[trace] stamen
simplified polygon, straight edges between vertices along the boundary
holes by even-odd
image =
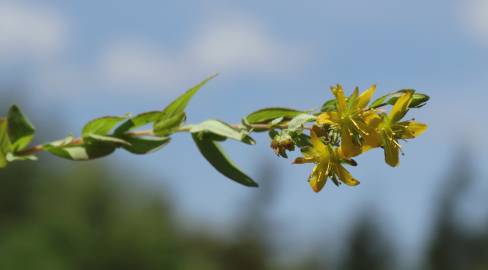
[[[353,124],[357,129],[358,130],[362,133],[367,136],[369,135],[369,133],[360,128],[358,124],[356,123],[354,119],[350,118],[350,119]]]
[[[401,150],[401,145],[397,142],[398,141],[392,138],[389,139]]]

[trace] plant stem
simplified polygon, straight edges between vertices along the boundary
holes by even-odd
[[[15,153],[15,155],[20,157],[23,156],[28,156],[36,154],[40,152],[44,151],[44,144],[39,144]],[[148,130],[132,131],[124,134],[133,137],[137,137],[156,136],[152,129]],[[272,126],[268,124],[252,124],[248,126],[252,127],[252,131],[264,131],[269,130]],[[76,146],[83,145],[84,141],[82,137],[77,137],[79,138],[75,138],[65,146]],[[174,132],[189,132],[190,128],[187,126],[183,126],[179,128]],[[246,128],[240,124],[233,124],[232,127],[237,129],[241,129]],[[287,125],[277,125],[272,127],[274,128],[283,129],[287,128]]]

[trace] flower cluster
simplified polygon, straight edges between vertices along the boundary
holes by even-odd
[[[393,167],[398,166],[401,147],[399,141],[415,138],[424,132],[427,126],[412,119],[408,120],[402,120],[410,108],[417,108],[423,106],[429,97],[411,90],[402,90],[382,97],[370,104],[371,99],[376,90],[376,85],[372,86],[360,94],[357,87],[350,96],[346,96],[341,84],[330,88],[335,98],[325,103],[320,113],[313,114],[314,118],[311,128],[303,126],[303,135],[307,136],[309,142],[300,148],[303,156],[295,159],[294,164],[314,163],[315,165],[309,178],[310,185],[315,192],[319,192],[324,186],[329,178],[337,185],[342,183],[352,186],[360,184],[343,165],[357,166],[353,158],[372,149],[379,148],[383,149],[386,163]],[[392,109],[388,112],[381,108],[386,105],[392,105]],[[293,148],[289,144],[287,149]],[[271,144],[276,145],[276,141]]]

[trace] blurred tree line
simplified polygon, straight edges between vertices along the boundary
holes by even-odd
[[[138,188],[110,173],[105,168],[94,164],[78,163],[61,170],[51,170],[48,166],[40,167],[38,163],[18,163],[0,172],[0,269],[241,269],[342,269],[346,270],[369,269],[404,269],[396,263],[399,255],[393,250],[394,243],[385,237],[375,218],[366,211],[364,216],[359,219],[348,237],[347,250],[339,263],[329,265],[320,255],[307,257],[293,265],[282,265],[272,259],[273,249],[270,244],[266,206],[271,205],[273,198],[273,170],[263,168],[260,179],[271,179],[249,199],[251,206],[234,229],[235,238],[220,237],[204,231],[194,232],[185,231],[176,222],[169,203],[161,194]],[[468,187],[473,183],[474,176],[467,157],[461,154],[447,179],[438,201],[436,216],[430,241],[419,269],[445,270],[456,269],[488,269],[488,230],[473,231],[459,221],[456,209]]]
[[[38,163],[17,163],[0,172],[0,269],[205,269],[283,269],[282,266],[273,265],[270,259],[270,248],[267,242],[265,220],[262,210],[262,204],[266,205],[271,189],[264,187],[265,191],[257,193],[248,212],[243,214],[241,225],[235,229],[235,239],[215,236],[205,231],[191,232],[186,231],[177,224],[168,203],[161,194],[139,188],[110,174],[107,170],[92,163],[88,164],[79,163],[61,170],[52,170],[40,167]],[[299,265],[295,269],[307,269]]]

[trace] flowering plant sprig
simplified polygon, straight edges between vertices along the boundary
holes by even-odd
[[[304,155],[293,160],[295,164],[311,163],[315,164],[309,179],[312,189],[317,192],[321,190],[329,178],[337,185],[343,183],[353,186],[360,183],[345,169],[344,165],[357,165],[353,158],[375,148],[384,149],[386,163],[392,166],[398,166],[401,148],[399,141],[415,138],[426,130],[427,125],[411,120],[403,120],[409,109],[423,107],[430,98],[426,95],[410,90],[402,90],[384,95],[370,104],[371,99],[376,89],[374,85],[362,93],[356,88],[350,96],[346,96],[340,84],[331,88],[334,98],[325,102],[319,111],[306,111],[277,107],[267,108],[256,111],[243,118],[240,124],[232,125],[216,119],[211,119],[195,124],[186,124],[186,108],[190,100],[214,75],[191,88],[160,111],[151,111],[132,116],[105,116],[89,121],[83,128],[79,137],[68,136],[57,141],[31,146],[35,133],[35,127],[15,104],[11,107],[6,117],[0,117],[0,168],[4,168],[11,162],[22,160],[37,160],[36,154],[44,151],[59,157],[76,161],[92,160],[110,155],[117,149],[121,148],[134,154],[146,154],[159,150],[170,142],[172,135],[183,132],[190,133],[197,147],[206,160],[217,170],[225,176],[241,184],[248,186],[257,186],[256,182],[236,166],[226,155],[221,146],[222,142],[229,139],[252,145],[256,142],[250,137],[250,133],[267,131],[271,139],[271,147],[277,155],[287,158],[287,152],[299,149]],[[381,108],[392,104],[389,114]],[[151,129],[140,129],[149,125]]]

